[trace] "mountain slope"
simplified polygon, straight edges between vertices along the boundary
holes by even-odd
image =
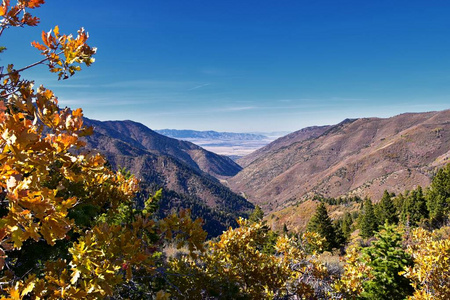
[[[166,155],[174,157],[199,171],[203,171],[215,177],[232,176],[241,170],[241,167],[229,158],[208,151],[192,143],[186,141],[182,141],[164,136],[155,132],[142,124],[131,121],[107,121],[103,122],[94,120],[87,119],[86,124],[95,127],[95,132],[104,134],[129,144],[138,149],[146,150],[157,155]]]
[[[273,152],[283,147],[285,147],[293,143],[300,142],[307,139],[314,138],[320,135],[327,130],[331,126],[311,126],[289,134],[279,138],[273,142],[237,160],[238,164],[243,167],[247,166],[254,161],[258,159],[267,155],[271,152]]]
[[[289,143],[284,139],[275,141],[266,147],[273,150],[261,154],[228,182],[235,192],[245,193],[249,200],[260,205],[267,211],[277,210],[315,194],[331,197],[346,195],[370,196],[376,199],[380,198],[385,189],[395,193],[414,188],[418,185],[427,186],[435,169],[449,162],[450,152],[450,110],[445,111],[410,114],[404,114],[387,119],[371,118],[348,120],[329,127],[320,135]]]
[[[216,236],[222,233],[227,227],[236,225],[236,217],[243,216],[253,209],[253,205],[224,186],[214,177],[206,172],[207,171],[220,176],[227,173],[230,166],[229,161],[189,143],[185,143],[162,136],[135,122],[127,121],[102,122],[88,119],[85,123],[94,126],[94,134],[86,138],[87,148],[100,152],[105,156],[114,169],[123,167],[141,179],[142,194],[141,201],[160,188],[164,189],[164,195],[160,206],[162,215],[169,213],[172,209],[191,208],[194,217],[202,217],[205,222],[205,228],[211,236]],[[203,167],[218,164],[212,172],[213,167]],[[180,154],[180,160],[176,155]],[[223,161],[225,165],[220,165]]]

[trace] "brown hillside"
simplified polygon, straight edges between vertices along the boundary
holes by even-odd
[[[266,156],[267,154],[278,150],[283,147],[289,146],[291,144],[320,136],[320,135],[332,126],[311,126],[313,127],[308,127],[279,138],[273,142],[237,160],[238,164],[243,167],[245,167],[262,157]]]
[[[148,195],[161,188],[165,191],[159,206],[159,214],[164,215],[171,213],[172,209],[189,208],[194,218],[201,217],[204,221],[204,227],[208,232],[210,236],[216,236],[220,234],[230,226],[237,226],[236,219],[240,216],[245,216],[253,209],[253,205],[221,184],[219,180],[211,175],[224,176],[241,168],[227,158],[209,152],[191,143],[178,141],[158,134],[141,124],[129,121],[101,122],[87,119],[87,124],[94,126],[94,135],[85,138],[87,148],[102,153],[114,169],[124,168],[141,179],[141,186],[140,201],[147,199]]]
[[[242,168],[229,158],[225,156],[218,155],[202,148],[192,143],[171,138],[162,135],[150,129],[142,124],[132,121],[98,121],[85,118],[87,125],[93,126],[96,133],[102,134],[116,139],[126,143],[138,149],[145,150],[154,154],[159,155],[171,156],[197,170],[205,172],[215,177],[232,176],[238,173]],[[107,143],[102,148],[109,151]]]
[[[318,194],[329,197],[337,197],[343,195],[369,196],[375,199],[379,199],[385,189],[397,193],[420,185],[425,186],[429,184],[435,168],[450,162],[450,110],[440,112],[414,113],[404,114],[385,119],[371,118],[348,120],[328,128],[319,136],[299,141],[280,147],[276,145],[268,145],[275,150],[266,152],[251,163],[228,182],[234,191],[244,193],[251,202],[258,204],[266,211],[275,211],[304,199],[313,194]]]
[[[305,231],[310,218],[315,214],[319,201],[307,200],[306,201],[299,203],[275,212],[267,216],[265,219],[274,231],[281,231],[285,224],[289,230],[295,232]],[[360,203],[352,203],[345,205],[330,205],[326,204],[328,214],[332,220],[334,220],[342,218],[346,212],[352,212],[358,210]]]
[[[179,194],[197,198],[209,207],[216,209],[233,212],[241,212],[251,210],[251,205],[222,185],[218,180],[204,172],[187,164],[173,156],[161,154],[156,154],[147,150],[134,146],[124,141],[129,136],[122,136],[121,139],[116,138],[113,131],[108,131],[101,134],[97,123],[95,134],[86,138],[87,148],[95,150],[103,154],[114,168],[124,167],[148,185],[152,185],[158,188],[165,188]]]

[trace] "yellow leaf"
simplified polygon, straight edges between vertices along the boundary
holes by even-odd
[[[27,288],[23,289],[21,295],[22,297],[28,294],[34,289],[35,283],[36,282],[32,281],[25,287]]]
[[[73,269],[73,272],[71,280],[70,279],[71,284],[73,284],[74,285],[78,280],[80,276],[81,272],[77,269],[75,269],[77,268]]]

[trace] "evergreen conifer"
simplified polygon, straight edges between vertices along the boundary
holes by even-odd
[[[262,221],[264,214],[264,213],[261,208],[257,205],[256,205],[252,213],[251,213],[249,217],[249,221],[254,222],[258,222]]]
[[[360,228],[360,233],[361,237],[366,238],[372,237],[374,233],[377,229],[377,218],[376,218],[372,202],[370,198],[366,198],[364,202],[363,208],[363,212],[361,217]]]
[[[423,194],[422,188],[420,186],[416,189],[406,195],[406,198],[403,205],[401,216],[402,221],[405,223],[408,221],[410,226],[418,226],[423,220],[428,218],[428,211],[425,198]]]
[[[413,265],[412,257],[401,248],[402,242],[401,235],[396,231],[394,226],[386,224],[381,228],[381,232],[376,234],[377,240],[373,242],[371,246],[363,250],[364,254],[363,261],[370,267],[371,279],[364,283],[363,299],[369,299],[378,300],[382,299],[389,300],[404,299],[414,291],[410,279],[399,274],[406,269],[404,268]]]
[[[438,227],[445,223],[448,220],[450,211],[450,164],[449,164],[438,171],[436,175],[433,179],[427,194],[426,201],[427,199],[427,206],[432,224],[436,227]]]
[[[385,190],[382,198],[379,204],[379,210],[378,221],[381,225],[387,222],[389,224],[395,224],[398,222],[398,218],[396,209],[392,200],[392,198],[390,194]]]
[[[341,218],[340,220],[336,222],[333,224],[335,236],[334,241],[335,239],[335,247],[343,248],[343,247],[347,241],[347,240],[342,229],[343,221]]]
[[[342,229],[344,236],[346,240],[349,240],[350,236],[353,231],[352,224],[353,224],[353,220],[351,214],[347,212],[344,215],[342,222]]]
[[[336,245],[336,236],[335,232],[334,227],[331,220],[328,215],[327,210],[323,202],[318,205],[318,206],[314,215],[310,220],[307,226],[308,231],[316,232],[322,236],[326,240],[324,244],[323,250],[327,251],[331,251]]]

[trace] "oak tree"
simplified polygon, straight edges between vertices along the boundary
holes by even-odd
[[[175,242],[179,247],[186,246],[192,253],[203,248],[203,242],[206,235],[201,228],[201,220],[192,221],[187,211],[158,221],[149,211],[151,199],[144,209],[136,209],[133,199],[138,187],[138,180],[122,172],[114,172],[105,166],[105,160],[101,155],[85,151],[82,137],[91,133],[92,129],[84,126],[82,110],[61,109],[58,105],[58,100],[52,91],[42,86],[36,88],[33,81],[22,78],[22,71],[40,65],[45,65],[61,79],[67,79],[81,69],[81,65],[88,66],[94,62],[95,49],[87,44],[88,34],[82,27],[76,36],[62,34],[56,25],[52,30],[42,33],[40,42],[31,42],[44,57],[40,61],[18,68],[9,63],[0,75],[0,294],[1,299],[21,299],[25,297],[53,299],[96,299],[113,295],[119,286],[136,278],[136,274],[145,274],[149,277],[160,273],[161,253],[166,241]],[[29,12],[42,5],[44,0],[18,0],[14,6],[9,0],[0,3],[0,35],[10,27],[36,26],[40,20]],[[122,213],[125,205],[132,208],[128,218],[114,218]],[[148,290],[154,296],[164,297],[164,290]]]

